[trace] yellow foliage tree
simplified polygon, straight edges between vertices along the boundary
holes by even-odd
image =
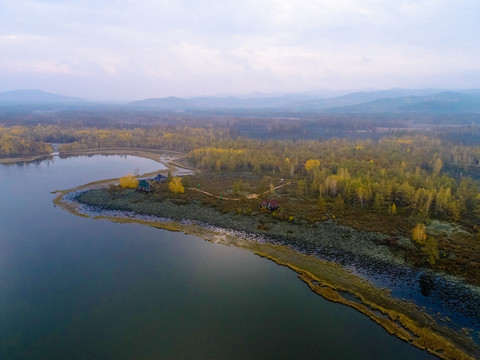
[[[171,192],[176,194],[177,193],[184,193],[184,186],[183,186],[181,177],[173,177],[171,181],[170,181],[168,185]]]
[[[309,172],[312,170],[320,167],[320,161],[316,159],[310,159],[306,161],[305,166],[306,171]]]
[[[395,203],[394,202],[391,206],[390,211],[391,214],[396,215],[397,211]]]
[[[426,228],[424,224],[420,223],[415,226],[415,227],[412,231],[412,239],[416,242],[420,244],[424,244],[426,239]]]
[[[130,173],[125,176],[120,178],[119,179],[119,183],[122,188],[134,188],[138,187],[138,179],[132,174]]]

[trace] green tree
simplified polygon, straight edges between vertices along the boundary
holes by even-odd
[[[321,194],[318,198],[317,205],[317,207],[319,211],[324,212],[326,211],[326,201],[325,199]]]
[[[426,257],[427,261],[430,265],[434,265],[438,259],[439,257],[438,245],[436,240],[432,237],[428,237],[422,249],[422,251]]]
[[[385,202],[383,197],[380,193],[376,193],[374,199],[373,208],[378,211],[382,209],[384,206],[384,204]]]
[[[304,196],[307,186],[305,180],[298,180],[297,185],[297,196],[300,198]]]
[[[191,187],[192,186],[191,177],[188,175],[186,175],[182,177],[182,183],[185,188]]]

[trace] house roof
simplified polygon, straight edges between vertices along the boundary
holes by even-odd
[[[151,185],[147,182],[149,181],[143,180],[139,180],[139,182],[138,187],[149,188]]]

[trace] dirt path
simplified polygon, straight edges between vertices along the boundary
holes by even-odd
[[[219,199],[225,200],[238,201],[243,199],[241,198],[235,198],[223,197],[222,195],[218,195],[196,188],[189,187],[191,188],[187,188],[187,190],[197,191],[206,195],[212,196]],[[251,194],[247,196],[247,199],[255,199],[259,197],[260,196],[270,193],[270,189],[266,191],[259,194],[255,193],[256,194]],[[282,184],[273,188],[276,190],[283,187],[291,184],[291,182],[287,182],[287,183]]]

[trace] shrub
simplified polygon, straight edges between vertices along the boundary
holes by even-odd
[[[123,188],[137,188],[138,186],[138,179],[132,174],[130,173],[125,176],[120,178],[119,179],[119,185]]]

